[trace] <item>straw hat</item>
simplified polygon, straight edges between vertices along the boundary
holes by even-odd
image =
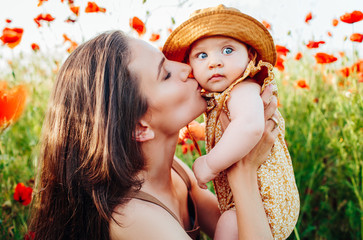
[[[238,9],[226,7],[223,4],[216,7],[207,8],[198,10],[191,14],[190,18],[179,26],[170,34],[163,47],[163,53],[168,59],[181,62],[185,60],[185,56],[187,53],[191,44],[197,40],[205,37],[212,36],[221,35],[233,38],[253,47],[258,52],[258,59],[270,63],[274,66],[276,62],[276,51],[274,42],[269,32],[264,25],[252,17],[242,13]]]

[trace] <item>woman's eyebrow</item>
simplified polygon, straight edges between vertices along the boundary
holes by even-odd
[[[158,68],[158,73],[157,77],[158,79],[161,71],[161,69],[162,68],[164,61],[165,63],[165,57],[163,57],[160,62]]]

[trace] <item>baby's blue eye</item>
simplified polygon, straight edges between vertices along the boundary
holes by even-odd
[[[205,53],[199,53],[197,56],[197,58],[203,59],[207,57],[208,55]]]
[[[223,50],[223,54],[231,54],[233,51],[233,49],[228,47],[224,49]]]

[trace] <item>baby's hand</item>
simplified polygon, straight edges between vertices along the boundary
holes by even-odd
[[[214,173],[207,163],[207,154],[196,159],[194,163],[192,168],[198,183],[199,187],[203,189],[207,189],[207,187],[206,183],[214,179],[218,174],[219,173]]]

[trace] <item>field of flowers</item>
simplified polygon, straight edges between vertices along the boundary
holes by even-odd
[[[292,159],[301,202],[300,216],[295,229],[289,239],[363,239],[363,153],[362,149],[363,135],[363,102],[362,98],[363,70],[362,47],[363,33],[361,28],[359,32],[349,32],[344,40],[353,46],[345,51],[325,53],[318,50],[326,41],[311,41],[301,46],[302,51],[296,52],[281,45],[276,45],[278,56],[275,72],[279,88],[279,109],[286,120],[286,139]],[[50,91],[58,69],[66,55],[73,51],[79,45],[64,33],[63,37],[67,50],[63,56],[52,56],[38,50],[43,47],[34,42],[31,46],[33,53],[15,55],[2,66],[0,72],[0,239],[32,239],[35,234],[27,230],[27,224],[32,198],[39,146],[39,138]],[[24,29],[12,25],[12,19],[7,19],[0,37],[1,43],[0,50],[16,48],[21,42]],[[194,159],[200,154],[184,128],[177,149],[177,155],[191,166]],[[73,13],[65,20],[71,23],[77,21],[80,12],[102,14],[108,10],[92,2],[88,2],[87,7],[82,10],[73,0],[63,1]],[[353,25],[363,20],[363,13],[359,10],[347,13],[342,12],[340,17],[331,19],[333,28],[342,23]],[[130,16],[130,31],[141,37],[147,32],[145,24],[140,18]],[[193,135],[197,138],[201,152],[204,153],[203,130],[198,123],[203,121],[202,115],[192,125]],[[54,19],[50,13],[36,15],[33,22],[40,28],[45,24],[50,24]],[[159,33],[149,33],[149,42],[159,41],[160,37]],[[308,12],[305,21],[307,25],[315,16]],[[48,0],[39,0],[39,7],[46,4]],[[267,21],[262,21],[269,30],[272,25]]]

